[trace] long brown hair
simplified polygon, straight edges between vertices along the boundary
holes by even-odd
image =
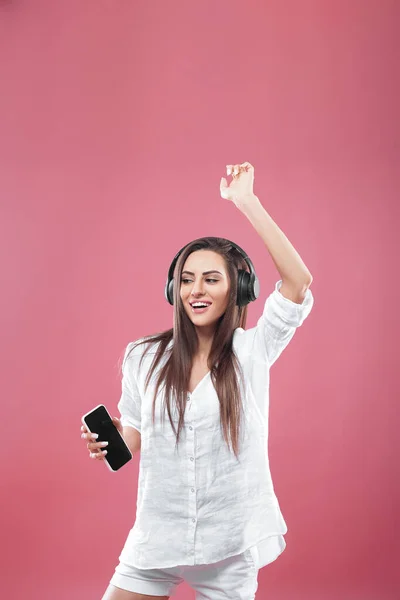
[[[142,355],[140,364],[150,348],[159,343],[158,347],[145,382],[146,390],[151,378],[169,343],[173,340],[172,348],[167,351],[169,355],[157,378],[152,411],[154,425],[156,400],[159,387],[163,385],[165,389],[164,415],[166,407],[170,422],[178,444],[183,424],[193,358],[197,351],[198,339],[194,325],[186,313],[180,296],[181,276],[186,259],[192,252],[204,249],[216,252],[224,258],[230,283],[229,299],[225,313],[218,320],[208,360],[208,365],[213,385],[216,390],[220,405],[220,425],[222,425],[223,436],[228,448],[232,447],[234,454],[238,458],[241,417],[243,408],[237,374],[243,379],[243,374],[238,360],[234,352],[232,343],[234,330],[238,327],[245,328],[247,317],[247,306],[241,307],[236,305],[237,291],[238,269],[248,270],[247,264],[239,252],[225,238],[203,237],[190,242],[181,253],[174,268],[173,315],[173,328],[148,336],[135,343],[130,352],[140,344],[149,344]],[[175,390],[175,401],[179,416],[177,432],[171,415],[171,394]]]

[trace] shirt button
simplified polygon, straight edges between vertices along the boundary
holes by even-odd
[[[191,492],[194,492],[195,491],[194,488],[191,488]]]
[[[191,459],[189,460],[194,461],[194,458],[192,457],[189,458]]]
[[[194,428],[191,426],[189,426],[189,429],[192,430]]]
[[[196,520],[195,518],[192,518],[192,519],[193,524]]]

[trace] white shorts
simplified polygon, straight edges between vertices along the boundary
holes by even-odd
[[[176,589],[182,582],[186,582],[196,593],[195,600],[254,600],[258,584],[258,554],[257,547],[253,546],[241,554],[233,556],[213,564],[197,565],[193,566],[187,565],[163,569],[138,569],[120,562],[116,568],[110,584],[121,589],[142,594],[158,596],[172,596]]]

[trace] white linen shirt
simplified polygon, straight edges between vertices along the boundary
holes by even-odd
[[[121,399],[118,404],[122,425],[134,427],[141,433],[141,444],[136,519],[119,558],[122,562],[145,569],[214,563],[243,552],[254,545],[259,554],[258,568],[274,561],[286,546],[283,535],[288,531],[274,489],[269,466],[268,449],[269,371],[311,310],[314,300],[309,287],[302,305],[283,297],[279,290],[282,283],[280,279],[265,303],[264,310],[255,327],[247,330],[238,327],[233,333],[233,348],[243,369],[245,389],[241,386],[243,406],[239,461],[228,448],[220,430],[219,402],[209,371],[188,396],[184,423],[178,447],[175,451],[175,437],[166,412],[163,424],[160,417],[162,389],[158,391],[154,429],[152,421],[152,406],[156,377],[165,360],[161,359],[145,394],[144,387],[145,379],[156,350],[156,345],[147,354],[139,371],[139,360],[147,344],[140,345],[127,356],[134,343],[128,344],[124,356]],[[172,415],[176,430],[179,416],[172,398]]]

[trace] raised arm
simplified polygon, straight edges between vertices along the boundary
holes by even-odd
[[[239,165],[227,165],[227,175],[232,174],[233,178],[229,186],[225,178],[221,179],[220,188],[221,196],[226,199],[231,200],[248,219],[262,239],[280,275],[282,282],[279,292],[286,298],[296,303],[301,304],[305,298],[306,292],[313,279],[310,272],[293,246],[265,209],[253,191],[254,177],[254,168],[250,163],[246,162]]]

